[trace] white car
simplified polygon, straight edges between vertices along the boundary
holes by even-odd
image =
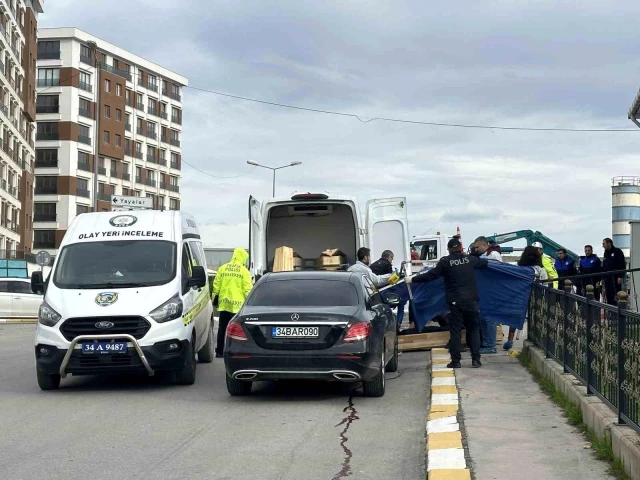
[[[0,278],[0,317],[32,317],[37,318],[40,305],[42,304],[43,299],[43,295],[34,294],[31,289],[31,281],[27,278]]]

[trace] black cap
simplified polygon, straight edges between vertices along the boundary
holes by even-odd
[[[455,250],[460,248],[461,246],[460,240],[457,238],[455,237],[448,241],[448,243],[447,248],[451,250],[451,249]]]

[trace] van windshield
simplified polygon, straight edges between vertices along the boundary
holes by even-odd
[[[176,267],[176,243],[153,240],[135,240],[133,241],[113,241],[80,243],[69,245],[63,248],[60,254],[53,279],[54,284],[59,288],[67,289],[130,288],[167,284],[175,277]]]

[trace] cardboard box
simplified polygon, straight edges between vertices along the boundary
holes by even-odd
[[[345,254],[338,249],[329,249],[322,252],[321,256],[317,259],[316,266],[321,269],[328,270],[337,270],[347,263],[347,259]]]
[[[281,272],[298,270],[302,268],[302,259],[291,247],[281,246],[275,250],[274,262],[272,272]]]

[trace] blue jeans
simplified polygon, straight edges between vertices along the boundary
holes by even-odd
[[[497,327],[496,323],[482,318],[481,323],[482,348],[496,349],[496,341]]]

